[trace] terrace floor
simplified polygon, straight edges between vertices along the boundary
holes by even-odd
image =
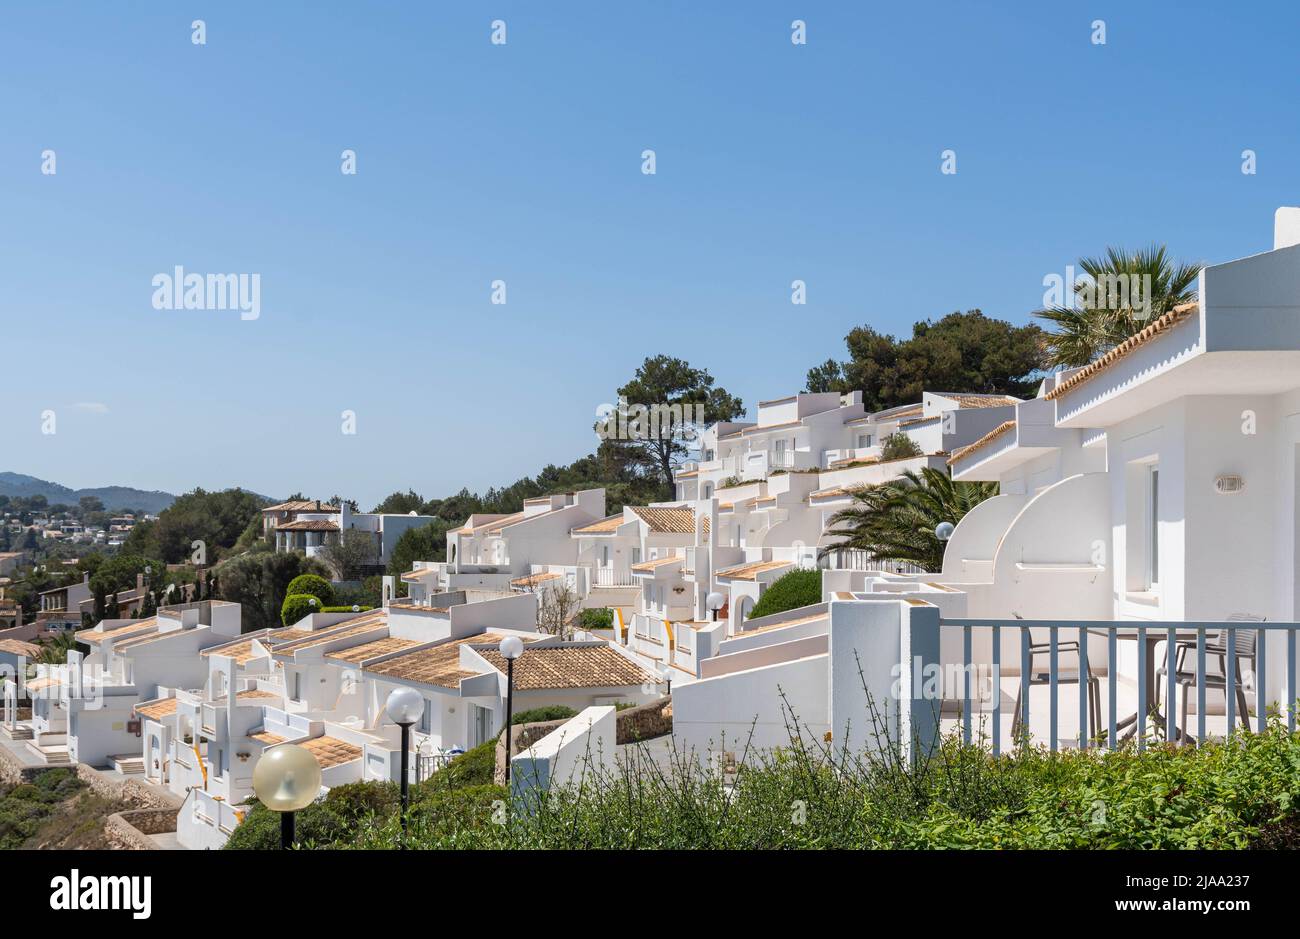
[[[1058,749],[1079,747],[1079,685],[1060,683],[1057,690],[1058,707],[1056,736]],[[1029,700],[1030,713],[1029,730],[1032,743],[1048,746],[1051,737],[1050,686],[1044,684],[1031,686]],[[1020,676],[1004,676],[1000,682],[1001,702],[1001,747],[1005,751],[1011,747],[1016,697],[1020,687]],[[1224,737],[1227,727],[1222,692],[1210,689],[1207,694],[1206,733],[1208,737]],[[1116,681],[1116,723],[1134,714],[1138,707],[1138,689],[1135,683],[1122,677]],[[972,740],[982,733],[990,742],[993,734],[993,702],[990,694],[987,701],[976,700],[972,713]],[[1109,722],[1110,676],[1103,672],[1098,675],[1100,707],[1096,720],[1101,734],[1106,735]],[[960,700],[945,700],[941,718],[941,730],[945,733],[960,732],[962,725]],[[1192,687],[1187,732],[1195,736],[1197,729],[1196,690]],[[1148,740],[1154,733],[1164,740],[1163,731],[1148,717],[1147,726]],[[1254,689],[1247,689],[1247,700],[1254,725]],[[1158,708],[1163,716],[1165,708],[1163,684]],[[1175,718],[1180,720],[1182,703],[1180,698],[1176,701]],[[1126,733],[1122,728],[1118,735],[1122,741]],[[1241,726],[1239,713],[1236,726]]]

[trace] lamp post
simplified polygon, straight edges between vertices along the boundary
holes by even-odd
[[[510,782],[511,754],[511,731],[513,696],[513,670],[514,662],[523,652],[523,643],[517,636],[508,636],[501,641],[499,648],[500,653],[507,661],[507,687],[505,729],[506,754],[505,767],[505,778],[507,790]]]
[[[293,846],[294,839],[294,813],[311,804],[319,793],[322,779],[320,766],[313,754],[301,746],[281,743],[264,751],[254,768],[252,781],[255,795],[267,808],[281,813],[281,849],[286,850]]]
[[[720,592],[710,592],[706,598],[706,607],[710,610],[712,615],[711,619],[716,622],[717,618],[718,612],[725,603],[725,598]]]
[[[412,688],[405,687],[396,689],[388,696],[385,707],[388,717],[401,728],[401,745],[400,772],[402,847],[405,848],[409,802],[409,750],[410,728],[422,715],[424,708],[424,698]]]

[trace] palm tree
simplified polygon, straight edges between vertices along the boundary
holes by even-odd
[[[926,466],[918,473],[909,469],[899,478],[883,484],[860,488],[853,493],[854,504],[836,513],[830,520],[827,534],[842,536],[845,540],[821,549],[821,557],[841,548],[860,549],[881,560],[910,561],[931,572],[941,570],[945,545],[934,533],[940,522],[956,523],[977,504],[999,493],[996,482],[957,482],[942,470]]]
[[[1089,364],[1178,305],[1195,300],[1200,264],[1175,262],[1169,257],[1165,245],[1154,245],[1131,253],[1121,248],[1107,247],[1105,258],[1083,258],[1078,265],[1091,281],[1071,285],[1076,297],[1075,305],[1049,308],[1033,314],[1055,327],[1045,336],[1049,365],[1071,367]],[[1135,284],[1141,285],[1141,296],[1131,287]]]
[[[56,633],[49,637],[37,643],[40,649],[40,653],[36,659],[37,662],[48,664],[62,664],[66,662],[67,652],[76,648],[77,641],[73,630],[65,630]]]

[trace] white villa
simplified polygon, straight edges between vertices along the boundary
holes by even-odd
[[[972,711],[991,726],[996,745],[1005,745],[1021,690],[1033,735],[1056,745],[1116,730],[1116,710],[1133,710],[1138,727],[1147,727],[1147,708],[1163,710],[1149,720],[1172,738],[1223,732],[1231,722],[1262,723],[1265,707],[1277,707],[1293,723],[1297,665],[1295,628],[1300,600],[1300,499],[1300,209],[1278,210],[1273,251],[1202,269],[1197,301],[1175,308],[1090,365],[1048,377],[1034,400],[1015,403],[1006,419],[948,457],[954,479],[998,481],[1001,493],[970,511],[951,534],[940,572],[827,571],[823,605],[750,622],[701,667],[701,679],[675,692],[675,734],[702,749],[760,717],[760,737],[773,746],[785,740],[776,689],[793,690],[810,728],[837,735],[866,719],[853,662],[868,663],[866,680],[884,701],[899,697],[875,670],[890,665],[894,681],[913,672],[900,664],[919,657],[944,669],[942,716],[969,724]],[[1198,644],[1209,650],[1210,673],[1231,655],[1242,675],[1208,686],[1181,656],[1199,657]],[[968,672],[971,667],[996,675],[986,700],[978,700],[946,671]],[[1053,698],[1048,673],[1060,677],[1066,705]],[[1178,670],[1179,682],[1161,682],[1166,670]],[[1083,687],[1075,679],[1082,665],[1090,679]]]
[[[381,570],[387,563],[393,548],[404,532],[433,522],[435,517],[415,514],[361,513],[352,511],[347,502],[337,506],[314,500],[294,500],[262,509],[263,534],[273,539],[278,552],[302,551],[309,557],[316,557],[331,537],[337,537],[342,531],[355,530],[369,533],[374,539],[374,567]]]

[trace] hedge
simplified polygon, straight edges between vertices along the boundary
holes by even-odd
[[[579,625],[581,629],[589,631],[613,628],[613,611],[609,608],[589,608],[581,611],[579,618]]]
[[[309,595],[314,596],[319,600],[322,607],[334,604],[335,600],[335,591],[330,582],[315,574],[304,574],[296,577],[290,582],[286,590],[286,596],[295,595]]]
[[[765,616],[822,602],[822,578],[820,570],[800,568],[789,572],[776,580],[768,587],[750,613],[749,618]]]
[[[281,609],[281,621],[284,626],[291,626],[310,614],[324,611],[324,607],[316,596],[308,594],[291,594],[286,596]]]

